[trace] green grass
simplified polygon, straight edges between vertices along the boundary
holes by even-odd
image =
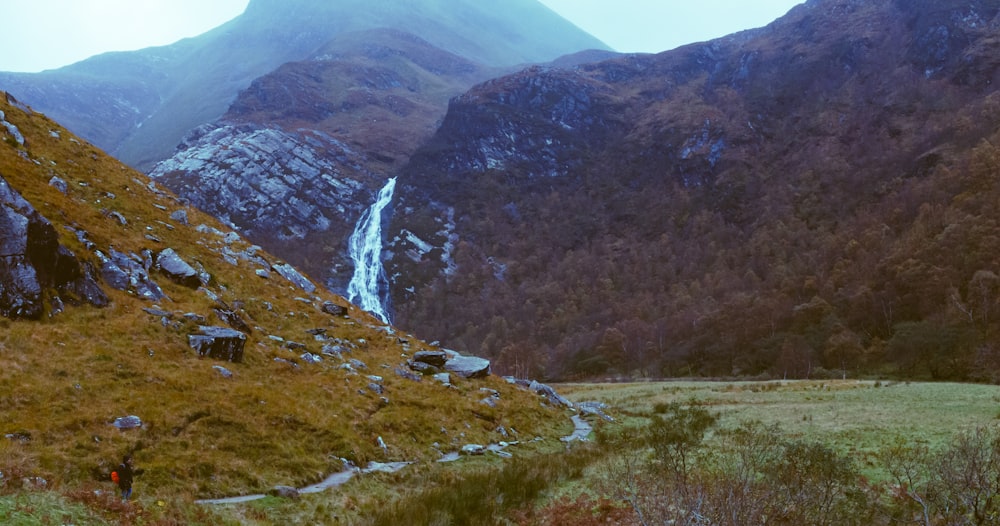
[[[608,403],[629,422],[653,414],[658,404],[693,401],[708,407],[720,416],[720,427],[731,427],[741,421],[759,421],[766,424],[777,424],[787,435],[808,440],[816,440],[842,448],[865,451],[901,441],[936,446],[948,441],[961,431],[997,422],[1000,399],[1000,386],[948,383],[848,381],[823,381],[706,382],[690,381],[619,384],[565,384],[557,386],[561,393],[574,401],[595,400]]]

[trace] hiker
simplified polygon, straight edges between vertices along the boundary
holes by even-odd
[[[132,455],[128,454],[123,457],[123,462],[117,467],[118,485],[122,493],[122,501],[128,501],[131,495],[133,479],[134,475],[139,474],[142,470],[134,470]]]

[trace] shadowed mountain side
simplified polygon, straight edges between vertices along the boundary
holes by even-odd
[[[1000,23],[997,0],[933,2],[814,0],[798,7],[767,27],[655,55],[629,55],[569,70],[537,67],[484,83],[453,100],[441,128],[400,173],[387,265],[399,324],[421,328],[431,338],[460,336],[452,345],[496,358],[501,369],[564,378],[612,375],[740,375],[893,374],[939,378],[994,378],[1000,371],[996,321],[997,230],[991,213],[996,178]]]
[[[492,4],[465,0],[425,0],[418,2],[400,0],[319,2],[314,0],[252,0],[244,14],[205,34],[172,45],[131,52],[108,53],[67,67],[35,74],[0,73],[0,85],[40,111],[45,112],[132,166],[144,169],[169,156],[175,145],[192,129],[221,116],[239,90],[244,89],[252,80],[287,62],[305,58],[340,33],[387,26],[411,32],[444,49],[482,63],[501,66],[550,60],[566,53],[605,46],[534,0],[511,0],[497,10]]]

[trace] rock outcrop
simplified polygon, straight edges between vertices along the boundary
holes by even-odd
[[[188,336],[189,345],[201,356],[239,363],[243,360],[244,346],[247,338],[244,333],[224,327],[206,326],[200,326],[199,333]]]
[[[51,223],[44,217],[0,176],[0,316],[12,318],[38,318],[44,313],[46,289],[53,289],[53,303],[60,304],[57,294],[66,294],[71,301],[85,301],[98,307],[108,304],[108,298],[96,283],[92,266],[82,264],[73,252],[59,244],[55,230]]]

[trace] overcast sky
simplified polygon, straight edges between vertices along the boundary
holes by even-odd
[[[22,71],[33,72],[60,67],[106,51],[122,51],[169,44],[183,38],[198,35],[239,15],[246,7],[248,0],[2,0],[3,22],[0,32],[0,71]],[[763,26],[784,14],[801,0],[539,0],[544,4],[619,52],[659,52],[693,42],[712,39],[744,29]]]

